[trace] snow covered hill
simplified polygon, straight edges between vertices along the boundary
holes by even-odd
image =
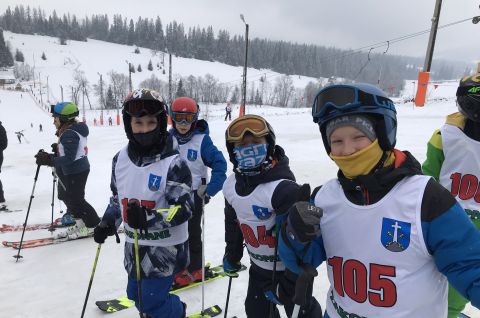
[[[134,88],[138,86],[140,82],[154,75],[163,81],[168,82],[168,55],[163,56],[162,52],[154,52],[149,49],[140,47],[140,54],[134,54],[135,46],[130,46],[89,39],[88,42],[68,41],[68,45],[60,45],[58,39],[53,37],[34,35],[16,34],[5,30],[4,35],[5,41],[10,42],[10,47],[13,52],[17,49],[24,53],[25,60],[31,67],[35,66],[35,79],[41,78],[44,86],[49,81],[51,102],[59,101],[61,97],[60,84],[64,89],[64,96],[70,96],[68,90],[73,81],[74,70],[84,71],[91,85],[99,82],[99,73],[106,79],[107,75],[111,70],[128,75],[128,61],[136,68],[140,64],[144,71],[132,73],[132,83]],[[211,74],[222,83],[241,86],[243,67],[236,67],[220,63],[172,56],[172,73],[185,77],[192,75],[197,77]],[[249,82],[254,81],[258,85],[261,76],[266,76],[272,83],[276,77],[284,75],[268,70],[260,70],[249,68],[247,78]],[[317,79],[303,76],[292,75],[293,86],[303,89],[311,80],[316,83]],[[165,74],[156,67],[157,63],[161,66],[163,59],[166,70]],[[147,66],[151,59],[154,71],[148,71]],[[45,52],[46,60],[40,58]],[[97,104],[96,99],[91,104]]]

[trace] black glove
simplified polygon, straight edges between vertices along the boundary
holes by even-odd
[[[131,200],[128,202],[127,213],[127,222],[130,227],[134,229],[145,230],[146,232],[148,228],[147,221],[147,217],[146,212],[144,207],[140,206],[139,202],[135,200]]]
[[[54,155],[46,152],[42,149],[38,151],[38,153],[34,156],[36,159],[36,164],[42,166],[40,165],[48,166],[52,166],[54,165],[53,160]]]
[[[286,234],[291,238],[301,243],[307,243],[319,237],[321,233],[320,224],[320,220],[323,215],[323,210],[305,201],[301,201],[294,204],[288,211],[288,216],[286,228]]]
[[[58,143],[52,143],[51,146],[52,151],[54,154],[58,154]]]
[[[111,236],[116,234],[116,227],[113,225],[107,223],[107,222],[103,220],[95,227],[94,232],[94,238],[95,242],[99,244],[103,244],[108,236]]]

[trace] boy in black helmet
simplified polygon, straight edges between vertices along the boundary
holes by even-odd
[[[124,264],[128,275],[127,298],[134,300],[138,309],[150,318],[178,318],[185,317],[185,306],[177,295],[169,293],[175,274],[188,265],[188,220],[191,216],[193,207],[192,180],[190,171],[185,161],[180,157],[176,140],[167,131],[167,106],[156,91],[145,89],[139,89],[130,93],[125,100],[122,110],[125,130],[129,143],[113,157],[111,184],[112,196],[102,220],[95,230],[94,238],[97,243],[103,243],[107,237],[116,233],[116,229],[124,222],[126,238]],[[135,236],[138,230],[139,264],[135,263]],[[136,266],[140,266],[142,295],[138,295],[138,286]]]
[[[74,103],[68,102],[64,102],[52,105],[51,110],[58,139],[58,143],[51,144],[53,153],[47,153],[42,149],[35,155],[37,164],[54,167],[57,174],[60,180],[58,187],[58,197],[63,200],[67,208],[67,212],[62,219],[62,223],[70,226],[65,230],[55,234],[55,238],[65,238],[72,239],[93,235],[93,229],[100,221],[95,209],[85,200],[85,187],[90,170],[90,166],[88,158],[87,137],[89,133],[87,125],[76,120],[79,113],[78,108]]]
[[[462,206],[467,214],[478,229],[480,229],[480,191],[479,187],[480,173],[480,74],[468,76],[461,79],[457,92],[457,103],[459,111],[447,116],[445,125],[440,129],[435,131],[428,144],[427,153],[427,158],[422,167],[425,174],[433,177],[448,190]],[[465,307],[469,301],[450,286],[448,301],[448,318],[456,318]]]
[[[282,148],[276,144],[274,131],[264,118],[254,115],[246,115],[231,122],[226,131],[226,144],[230,159],[234,166],[234,173],[228,177],[223,186],[223,192],[225,199],[225,235],[226,247],[223,262],[224,270],[228,273],[234,273],[240,269],[244,240],[250,257],[249,283],[245,303],[246,316],[250,318],[280,317],[277,305],[284,305],[286,313],[290,318],[294,306],[292,300],[297,276],[286,269],[284,264],[277,257],[275,224],[286,215],[285,214],[292,204],[311,194],[308,185],[300,186],[295,182],[295,178],[289,166],[289,160]],[[301,309],[300,317],[321,317],[321,309],[316,299],[311,296],[312,282],[307,289],[307,302]]]

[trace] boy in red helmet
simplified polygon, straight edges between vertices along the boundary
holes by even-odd
[[[208,203],[209,199],[221,190],[226,177],[227,164],[223,154],[217,149],[209,135],[208,123],[204,120],[198,120],[199,111],[199,107],[194,99],[187,97],[179,97],[173,101],[170,111],[173,127],[169,132],[175,137],[178,142],[181,157],[187,162],[192,174],[192,188],[194,192],[194,208],[192,217],[189,221],[189,239],[190,263],[188,267],[176,276],[175,281],[177,285],[183,286],[202,279],[202,252],[201,228],[200,224],[203,213],[203,208],[204,204]],[[210,181],[208,174],[208,168],[212,169]]]

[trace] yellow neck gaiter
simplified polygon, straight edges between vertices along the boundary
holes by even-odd
[[[371,172],[379,162],[383,155],[383,151],[380,147],[378,143],[378,138],[374,142],[367,147],[348,156],[337,156],[329,155],[332,160],[334,160],[337,165],[343,173],[347,178],[352,179],[356,177],[361,175],[365,175]],[[394,164],[395,158],[393,152],[389,152],[388,157],[385,161],[384,166],[388,166]]]

